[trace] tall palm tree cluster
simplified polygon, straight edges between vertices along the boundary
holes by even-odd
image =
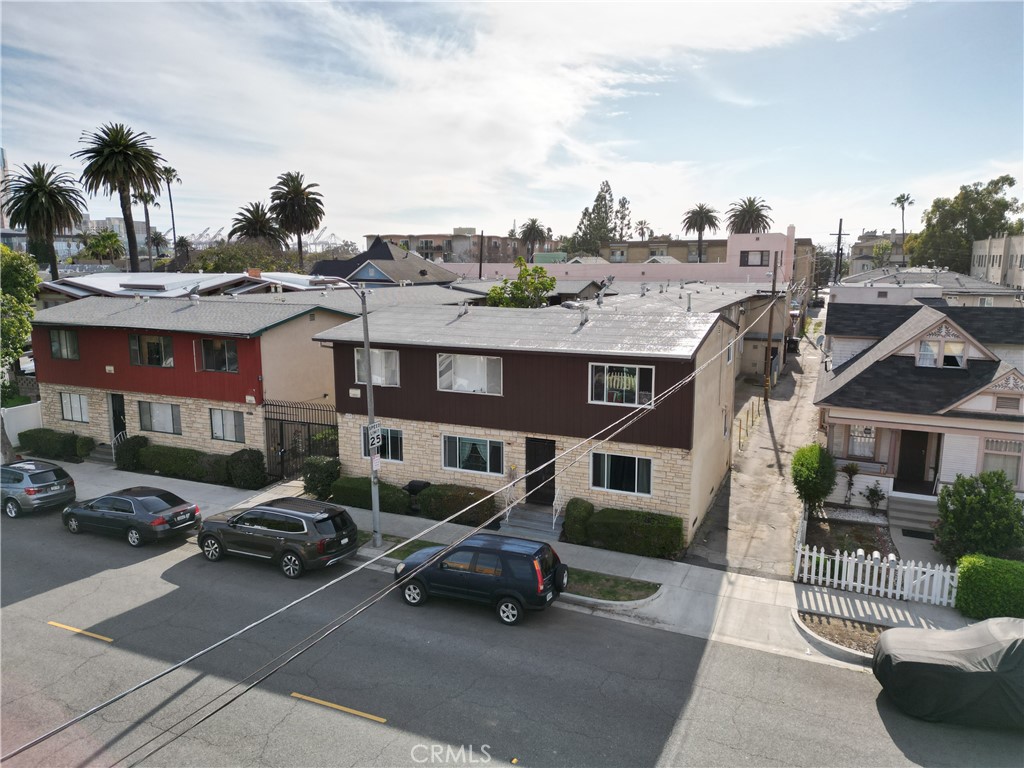
[[[297,237],[298,260],[299,270],[304,272],[302,235],[315,231],[319,226],[324,216],[322,195],[314,189],[320,185],[313,183],[307,184],[302,173],[288,172],[280,175],[270,190],[270,203],[268,207],[261,202],[252,202],[243,206],[233,219],[233,226],[227,236],[244,241],[260,241],[281,249],[287,248],[289,234]]]
[[[768,233],[774,220],[768,215],[772,208],[760,197],[745,197],[732,204],[726,213],[725,223],[728,231],[732,234]],[[697,262],[703,262],[703,239],[705,231],[717,232],[721,225],[718,211],[705,203],[699,203],[684,213],[682,224],[685,233],[696,232],[698,236],[697,253]]]

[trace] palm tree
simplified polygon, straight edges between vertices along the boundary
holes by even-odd
[[[236,237],[240,240],[265,241],[278,248],[284,248],[287,243],[287,236],[265,205],[260,202],[254,202],[243,206],[233,220],[234,227],[228,232],[228,239]]]
[[[733,204],[727,212],[727,225],[729,232],[733,234],[764,233],[769,232],[773,220],[768,216],[768,212],[772,210],[763,199],[756,197],[746,197]]]
[[[537,218],[529,218],[520,228],[518,234],[519,241],[526,245],[528,256],[527,261],[532,263],[535,250],[536,244],[545,242],[548,235],[548,230],[545,226],[541,224]]]
[[[645,241],[649,237],[653,235],[653,230],[648,221],[646,220],[639,220],[636,224],[638,235],[641,241]]]
[[[176,261],[180,256],[179,266],[189,263],[190,258],[190,254],[193,247],[193,243],[187,237],[183,235],[174,240],[174,254]]]
[[[133,204],[142,204],[144,209],[145,229],[146,235],[144,239],[146,245],[150,271],[152,271],[153,263],[152,257],[151,234],[151,229],[149,211],[149,206],[160,207],[154,195],[148,192],[137,192],[132,195]]]
[[[137,133],[123,124],[111,123],[103,126],[91,134],[83,132],[80,142],[86,145],[84,149],[72,153],[72,157],[80,158],[85,164],[81,179],[87,192],[91,194],[103,193],[109,195],[117,194],[125,224],[131,272],[139,272],[138,246],[131,208],[131,194],[140,192],[159,193],[162,180],[159,163],[164,159],[149,146],[153,138],[145,133]]]
[[[721,224],[715,209],[703,203],[700,203],[685,213],[682,224],[686,233],[696,231],[698,235],[697,256],[697,262],[702,263],[702,255],[703,235],[705,230],[709,230],[713,233],[717,232]]]
[[[29,241],[44,243],[49,261],[51,277],[54,281],[59,278],[57,257],[54,244],[56,232],[69,230],[81,223],[85,206],[85,200],[74,179],[68,172],[58,172],[57,166],[48,166],[42,162],[20,167],[20,171],[4,183],[5,193],[4,210],[10,219],[11,226],[25,228]]]
[[[324,216],[322,194],[313,190],[318,184],[305,184],[303,174],[296,172],[288,172],[279,176],[277,182],[271,189],[271,202],[269,211],[276,218],[281,229],[297,236],[299,270],[304,273],[302,243],[302,234],[314,231],[318,228]]]
[[[904,249],[904,244],[906,239],[905,224],[905,211],[906,207],[912,206],[915,201],[911,197],[909,193],[902,193],[893,200],[892,205],[901,209],[901,255],[905,262]]]
[[[88,251],[89,245],[96,233],[86,229],[87,230],[81,230],[75,233],[73,237],[79,244],[79,253]]]
[[[88,258],[94,258],[102,262],[105,257],[112,261],[124,258],[125,252],[124,244],[117,233],[113,229],[105,228],[98,232],[90,239],[87,252]]]
[[[172,242],[177,242],[176,229],[173,202],[173,198],[171,192],[171,183],[176,181],[179,185],[182,181],[173,167],[164,165],[160,169],[160,174],[166,186],[172,222]]]
[[[157,257],[161,258],[161,249],[168,246],[169,242],[165,234],[158,231],[150,233],[147,243],[157,250]]]

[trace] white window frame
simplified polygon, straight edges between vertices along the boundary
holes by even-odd
[[[76,330],[58,329],[51,329],[50,336],[51,358],[56,359],[76,360],[80,359],[77,332]]]
[[[371,368],[374,386],[389,387],[400,387],[400,358],[398,350],[378,349],[371,348],[370,353]],[[357,384],[366,385],[364,355],[364,349],[360,347],[354,347],[355,379]]]
[[[381,460],[397,463],[404,463],[404,442],[402,429],[380,428],[382,440],[379,455]],[[362,425],[361,430],[362,457],[370,458],[367,425]],[[393,458],[397,448],[398,458]]]
[[[590,489],[633,496],[653,496],[653,460],[647,457],[598,452],[593,452],[591,456],[590,469]],[[648,469],[646,476],[648,487],[647,491],[637,490],[630,491],[607,487],[610,473],[611,463],[613,459],[628,459],[634,461],[634,476],[633,480],[634,488],[640,488],[642,478],[640,470],[642,463],[646,463]],[[595,470],[599,462],[601,466],[601,472],[604,485],[595,485]]]
[[[170,434],[182,435],[180,412],[180,406],[176,404],[161,403],[145,401],[139,401],[140,430]],[[160,428],[170,425],[170,429]],[[154,420],[154,411],[158,417]],[[149,427],[145,426],[148,421]]]
[[[1010,440],[991,438],[984,438],[982,445],[982,452],[981,467],[982,471],[991,471],[995,469],[1006,471],[1004,466],[993,467],[987,466],[989,456],[996,457],[1001,457],[1004,462],[1006,457],[1016,457],[1016,477],[1012,477],[1007,473],[1008,478],[1015,489],[1020,490],[1022,477],[1021,464],[1024,453],[1024,441],[1018,440]]]
[[[442,443],[441,449],[442,467],[447,470],[472,473],[478,475],[504,475],[504,441],[480,437],[443,434],[441,439]],[[452,465],[448,463],[448,448],[453,444],[448,441],[454,441],[454,449],[458,457],[457,461],[461,463],[464,459],[463,455],[463,442],[484,443],[486,447],[486,455],[480,456],[485,460],[487,469],[483,470],[468,469],[458,464]],[[496,445],[501,451],[501,465],[495,468],[491,466],[491,451]]]
[[[88,396],[84,394],[60,392],[60,395],[63,420],[84,423],[89,423],[89,419]]]
[[[245,444],[244,412],[222,409],[210,408],[211,439]]]
[[[847,449],[846,453],[848,457],[874,460],[877,447],[877,428],[870,425],[850,425],[847,431]],[[869,447],[871,452],[863,452]]]
[[[651,408],[655,395],[655,375],[654,366],[612,363],[598,363],[590,362],[588,369],[587,391],[588,402],[591,404]],[[616,382],[616,377],[632,376],[635,384],[633,391],[637,402],[616,401],[608,399],[611,392],[616,391],[625,393],[629,391],[627,387],[613,386]],[[603,399],[595,399],[595,386],[596,377],[599,373],[602,377],[603,385]],[[641,372],[648,372],[650,376],[650,391],[642,390]],[[631,373],[611,369],[633,369]]]
[[[916,352],[916,367],[926,367],[945,368],[955,370],[962,370],[966,368],[968,362],[967,357],[968,345],[964,341],[948,340],[922,339],[918,344]],[[960,360],[958,365],[946,365],[947,345],[955,347],[959,345],[961,349],[960,356],[952,355]],[[935,357],[921,354],[926,346],[935,350]]]
[[[455,392],[501,396],[503,392],[503,365],[501,357],[456,354],[452,353],[437,353],[437,391]],[[481,371],[470,369],[483,367],[481,380]],[[481,384],[484,388],[480,389]]]

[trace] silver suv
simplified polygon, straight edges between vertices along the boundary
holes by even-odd
[[[22,460],[0,467],[0,480],[2,480],[2,507],[4,515],[10,518],[16,518],[27,512],[64,507],[76,500],[76,490],[74,481],[62,467],[48,462],[36,460]]]

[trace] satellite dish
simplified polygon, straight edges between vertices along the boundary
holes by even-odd
[[[820,349],[823,345],[825,340],[825,336],[824,335],[820,335],[816,338],[815,343],[815,345]]]

